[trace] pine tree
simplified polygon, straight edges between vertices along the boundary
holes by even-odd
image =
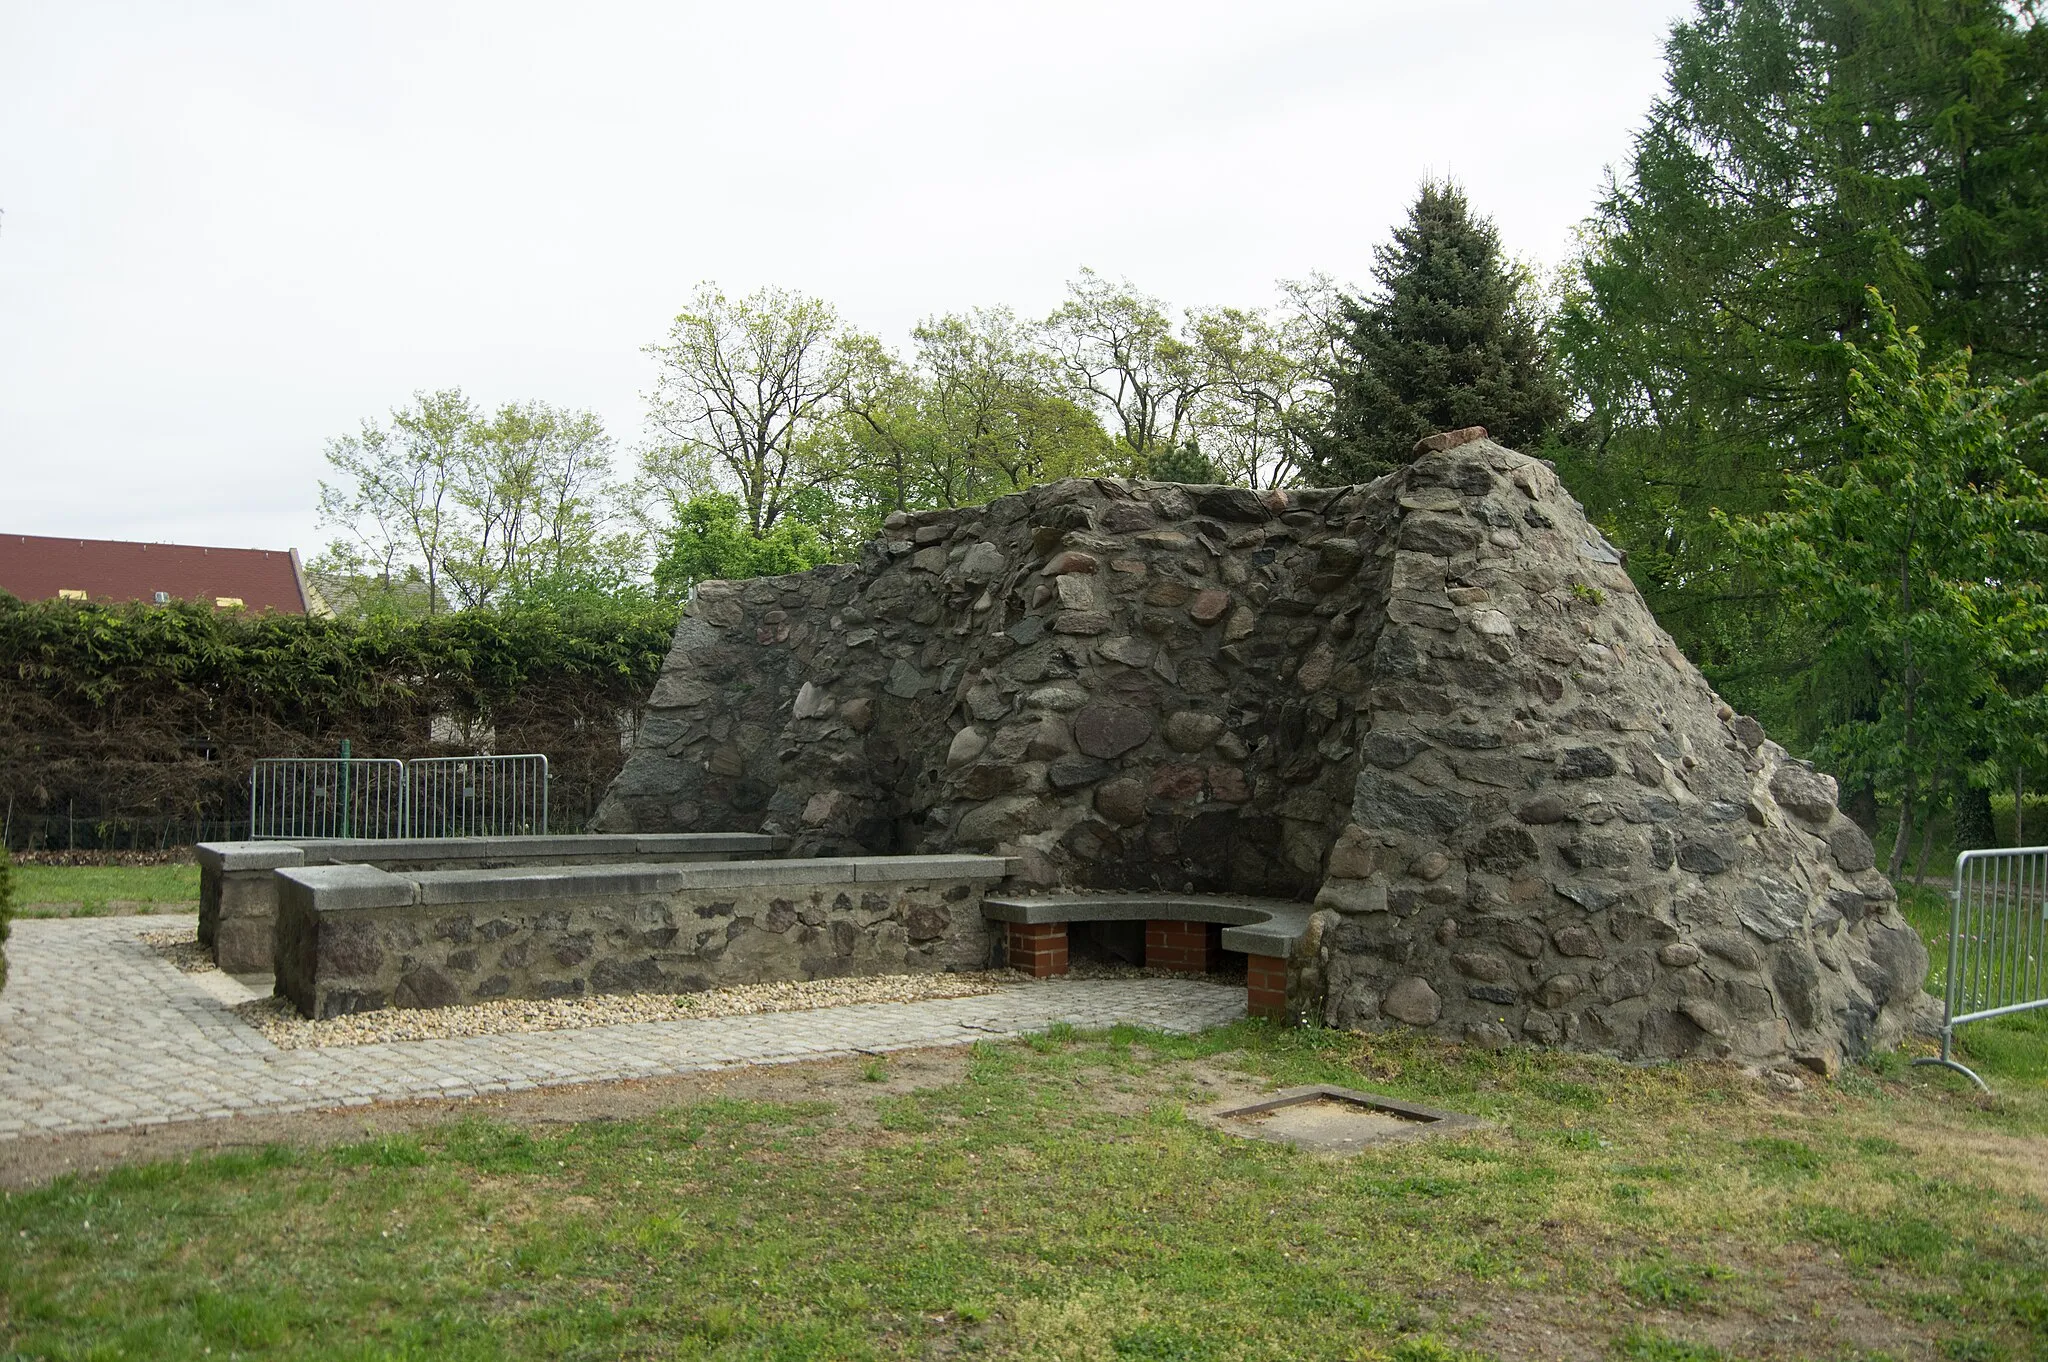
[[[1162,453],[1155,454],[1150,461],[1146,476],[1156,481],[1190,484],[1214,484],[1222,480],[1216,466],[1201,449],[1197,439],[1191,438],[1181,444],[1168,446]]]
[[[1327,428],[1311,438],[1317,481],[1330,484],[1367,481],[1408,463],[1416,440],[1441,430],[1483,424],[1496,439],[1517,448],[1532,448],[1562,419],[1566,405],[1520,279],[1502,254],[1498,233],[1489,220],[1473,214],[1464,193],[1453,183],[1425,182],[1404,226],[1394,230],[1392,243],[1376,248],[1375,291],[1369,298],[1344,298],[1334,346],[1342,357],[1331,374],[1332,402]]]

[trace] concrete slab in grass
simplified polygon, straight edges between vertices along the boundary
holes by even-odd
[[[1242,1137],[1284,1144],[1312,1152],[1348,1155],[1376,1144],[1484,1129],[1487,1123],[1469,1115],[1425,1107],[1386,1096],[1332,1085],[1315,1085],[1288,1089],[1260,1101],[1202,1115],[1200,1119],[1214,1128]]]

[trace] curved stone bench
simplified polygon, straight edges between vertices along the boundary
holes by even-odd
[[[1040,978],[1060,974],[1069,969],[1069,922],[1140,921],[1146,923],[1145,964],[1151,967],[1195,973],[1205,972],[1211,966],[1207,925],[1221,923],[1220,949],[1247,955],[1247,1012],[1281,1020],[1287,1016],[1288,962],[1309,928],[1313,905],[1246,897],[1152,893],[1118,893],[983,899],[982,914],[991,921],[1007,924],[1006,960],[1011,967]]]

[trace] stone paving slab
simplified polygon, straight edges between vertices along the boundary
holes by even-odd
[[[1244,1016],[1244,990],[1189,980],[1147,979],[1019,981],[988,995],[905,1004],[875,1003],[728,1018],[701,1018],[552,1031],[281,1051],[228,1008],[247,992],[224,978],[183,974],[140,939],[144,932],[193,925],[192,916],[17,921],[7,948],[11,977],[0,997],[0,1138],[120,1129],[257,1112],[279,1113],[427,1097],[457,1097],[601,1080],[665,1076],[716,1068],[955,1044],[1027,1034],[1061,1022],[1092,1028],[1127,1022],[1180,1033],[1198,1030]]]

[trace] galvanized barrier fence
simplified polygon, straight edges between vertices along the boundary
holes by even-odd
[[[398,760],[341,758],[269,758],[256,761],[252,770],[250,804],[252,838],[388,838],[404,836],[404,763]]]
[[[545,834],[547,830],[548,761],[543,753],[496,757],[478,756],[419,759],[406,763],[407,836],[427,838]]]
[[[377,839],[546,834],[548,811],[548,762],[544,753],[423,759],[268,758],[255,761],[250,783],[250,837],[256,840]]]
[[[1953,1055],[1955,1027],[1971,1022],[2048,1006],[2048,868],[2048,847],[1970,850],[1959,855],[1955,869],[1944,993],[1944,1015],[1940,1057],[1915,1060],[1959,1071],[1986,1092],[1989,1085]]]

